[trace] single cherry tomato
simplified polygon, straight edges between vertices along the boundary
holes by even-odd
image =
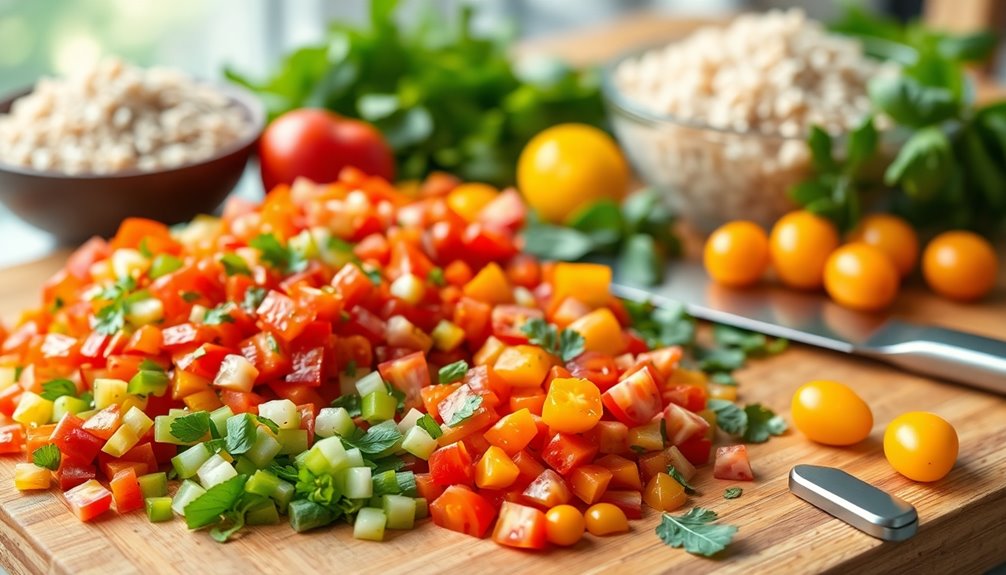
[[[555,430],[567,433],[582,433],[594,427],[600,419],[603,413],[601,394],[597,386],[588,380],[577,378],[557,378],[552,381],[547,394],[542,413],[542,418],[545,423]]]
[[[859,224],[849,237],[850,242],[858,241],[871,245],[877,248],[890,258],[898,271],[900,276],[904,277],[911,273],[918,259],[919,251],[919,241],[914,229],[902,218],[888,214],[872,214],[863,218]]]
[[[770,234],[770,249],[772,264],[781,281],[788,286],[803,289],[815,289],[822,285],[825,266],[828,256],[839,246],[839,238],[835,226],[826,219],[806,211],[793,211],[777,221]]]
[[[546,514],[546,532],[548,541],[556,545],[569,546],[578,542],[582,537],[586,528],[586,523],[583,515],[577,508],[567,504],[563,504],[551,508]]]
[[[746,221],[736,221],[725,224],[713,232],[706,241],[704,251],[704,264],[707,272],[713,280],[724,285],[742,287],[756,283],[763,275],[769,263],[769,240],[764,230],[756,224]]]
[[[629,530],[628,520],[624,512],[618,507],[610,503],[598,503],[589,507],[585,514],[585,520],[586,528],[592,535],[599,536],[628,532]]]
[[[887,459],[894,469],[910,479],[923,482],[937,481],[947,475],[956,463],[959,447],[958,436],[953,426],[945,420],[935,414],[924,412],[909,412],[895,418],[887,427],[884,437],[884,452]]]
[[[923,255],[923,273],[926,281],[930,288],[940,295],[954,300],[969,301],[979,299],[990,291],[995,285],[998,268],[998,261],[996,253],[990,243],[979,235],[965,231],[950,231],[939,235],[928,244]]]
[[[894,299],[898,292],[899,282],[898,272],[891,260],[877,248],[863,243],[857,242],[840,247],[828,258],[825,270],[825,287],[831,298],[842,306],[857,310],[874,311],[887,307]]]
[[[868,437],[873,425],[873,417],[869,406],[850,388],[840,382],[822,380],[808,382],[796,390],[792,399],[791,412],[793,423],[803,434],[813,441],[828,445],[846,446],[858,443]]]

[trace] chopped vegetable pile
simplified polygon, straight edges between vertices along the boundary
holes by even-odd
[[[143,508],[152,523],[181,518],[224,542],[245,526],[287,521],[298,533],[341,521],[353,524],[353,537],[381,541],[386,529],[409,529],[428,516],[439,526],[523,549],[573,544],[583,536],[624,532],[646,505],[665,513],[657,533],[667,544],[706,556],[724,548],[737,528],[711,523],[716,513],[698,508],[679,518],[666,514],[685,504],[697,466],[709,464],[715,426],[743,441],[760,442],[785,431],[785,423],[761,405],[738,407],[731,372],[752,355],[778,352],[784,346],[755,334],[717,327],[715,350],[694,347],[694,321],[678,311],[622,302],[610,296],[611,269],[596,264],[542,263],[517,251],[516,241],[526,215],[514,190],[503,191],[479,211],[460,215],[449,207],[460,188],[454,178],[438,173],[419,186],[398,187],[348,168],[334,184],[318,185],[302,180],[274,189],[260,206],[232,199],[221,218],[201,217],[174,230],[142,218],[126,220],[112,240],[90,239],[44,287],[42,307],[28,311],[0,342],[0,452],[28,459],[16,465],[14,481],[19,490],[49,489],[54,479],[73,513],[86,522],[114,508],[119,515]],[[713,475],[732,482],[754,478],[744,445],[719,447]],[[740,489],[724,483],[727,498],[739,497]],[[698,369],[678,366],[688,352]]]

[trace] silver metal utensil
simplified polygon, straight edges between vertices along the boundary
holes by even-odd
[[[900,498],[896,497],[837,468],[809,465],[797,465],[791,471],[789,478],[789,487],[792,493],[841,520],[870,535],[888,541],[902,541],[915,534],[918,527],[918,516],[914,507]]]
[[[918,373],[955,381],[1000,394],[1006,394],[1006,341],[939,327],[913,324],[882,315],[857,312],[839,306],[821,295],[765,285],[742,289],[732,289],[712,282],[701,265],[695,262],[680,261],[671,263],[662,285],[648,287],[634,286],[620,280],[616,265],[614,293],[620,297],[637,301],[650,301],[659,306],[682,304],[695,317],[837,351],[881,360]]]

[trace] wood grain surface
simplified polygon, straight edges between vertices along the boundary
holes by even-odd
[[[853,448],[834,448],[811,444],[795,431],[750,448],[756,480],[742,483],[716,480],[706,468],[695,483],[700,492],[688,503],[717,510],[723,521],[740,526],[735,542],[717,560],[703,559],[663,545],[654,534],[659,515],[651,511],[632,523],[632,534],[607,538],[587,537],[573,548],[534,553],[516,551],[428,525],[406,532],[390,532],[389,541],[380,544],[353,540],[346,525],[298,535],[286,525],[252,528],[227,545],[216,544],[206,533],[189,533],[181,520],[152,526],[141,511],[119,517],[112,512],[90,525],[74,520],[57,492],[23,495],[12,487],[13,458],[0,458],[0,563],[13,573],[247,573],[538,573],[779,573],[979,573],[1006,560],[1006,402],[1000,397],[904,373],[880,364],[802,346],[795,346],[780,356],[752,363],[739,374],[742,402],[761,402],[788,417],[789,398],[796,387],[811,379],[839,379],[854,388],[874,409],[875,426],[869,439]],[[836,466],[897,495],[916,506],[921,521],[918,535],[902,543],[885,543],[864,534],[801,501],[787,491],[787,475],[798,462]],[[960,432],[959,463],[946,479],[930,484],[917,484],[898,475],[884,460],[881,444],[884,427],[895,415],[914,410],[933,411],[950,421]],[[998,290],[980,305],[967,306],[939,300],[914,287],[901,297],[894,312],[901,317],[1006,338],[1006,282],[1001,277]],[[62,263],[63,253],[46,260],[0,271],[0,315],[8,320],[37,301],[39,284]],[[680,23],[659,25],[644,17],[633,26],[616,26],[617,37],[600,32],[579,36],[555,51],[575,52],[576,44],[590,50],[602,43],[606,54],[616,53],[636,41],[642,43],[679,32]],[[743,497],[725,501],[722,491],[731,485],[744,487]]]

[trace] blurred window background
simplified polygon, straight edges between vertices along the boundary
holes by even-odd
[[[327,23],[333,20],[364,23],[369,3],[361,0],[0,0],[0,94],[31,85],[44,74],[65,74],[112,53],[143,66],[162,65],[181,68],[198,77],[217,79],[226,65],[254,76],[264,76],[291,47],[322,39]],[[841,3],[832,0],[794,1],[774,0],[519,0],[508,1],[476,0],[474,25],[479,28],[507,25],[521,38],[541,37],[616,20],[632,11],[647,10],[682,17],[715,17],[738,11],[800,6],[812,17],[828,20],[838,12]],[[53,248],[48,236],[21,223],[0,206],[0,250],[0,266],[35,258]],[[919,15],[923,0],[870,0],[864,3],[903,18]],[[460,0],[406,0],[401,16],[406,19],[426,1],[449,15]],[[256,178],[246,177],[237,193],[252,196],[260,193]]]

